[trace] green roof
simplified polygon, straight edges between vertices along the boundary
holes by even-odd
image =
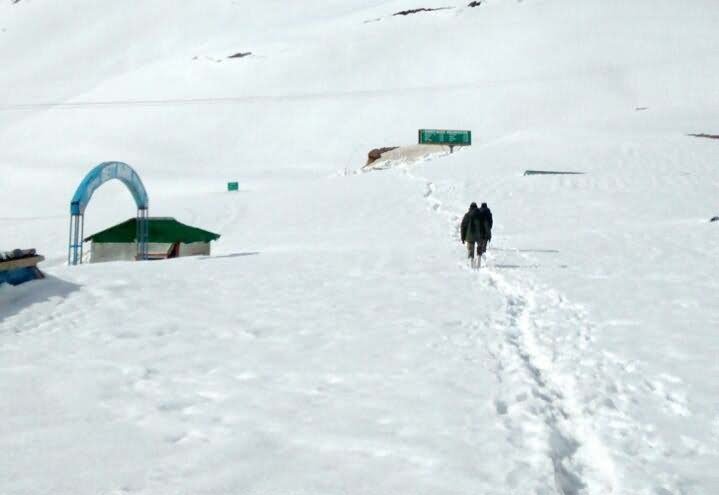
[[[220,235],[180,223],[173,218],[165,217],[152,217],[148,219],[149,229],[149,235],[148,242],[155,243],[172,243],[179,242],[183,243],[208,242],[219,239]],[[126,221],[87,237],[85,241],[92,241],[98,243],[131,243],[137,241],[137,218],[131,218]]]

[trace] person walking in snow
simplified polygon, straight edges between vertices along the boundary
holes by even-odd
[[[469,259],[474,263],[475,253],[475,247],[478,260],[477,265],[481,265],[481,257],[486,251],[488,242],[491,240],[491,230],[493,226],[492,212],[484,202],[479,209],[474,201],[470,206],[461,223],[461,238],[462,242],[467,244],[468,254]]]

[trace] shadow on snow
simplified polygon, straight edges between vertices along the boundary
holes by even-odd
[[[53,298],[64,298],[82,286],[72,283],[47,275],[43,279],[35,280],[19,286],[11,286],[7,284],[0,286],[0,323],[12,316],[35,304],[41,303],[49,300]]]
[[[220,259],[229,258],[243,257],[252,256],[256,256],[260,254],[260,252],[242,252],[238,253],[233,253],[224,255],[210,256],[202,256],[197,259],[204,260]]]

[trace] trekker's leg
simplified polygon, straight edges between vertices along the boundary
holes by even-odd
[[[487,240],[479,240],[477,248],[478,252],[478,256],[481,256],[486,253],[487,247]]]
[[[474,257],[475,243],[471,241],[467,241],[468,257],[468,258],[473,259]]]
[[[477,244],[477,248],[478,266],[481,267],[481,262],[482,256],[486,253],[487,245],[487,240],[479,240]]]

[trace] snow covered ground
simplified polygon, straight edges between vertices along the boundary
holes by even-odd
[[[105,2],[0,2],[0,249],[35,247],[46,256],[49,279],[14,288],[0,287],[0,494],[377,494],[710,494],[719,492],[719,278],[719,227],[707,220],[718,213],[719,147],[715,141],[688,137],[686,133],[717,133],[719,13],[714,1],[488,0],[481,5],[393,18],[396,11],[426,6],[405,0],[219,2],[158,0],[131,6]],[[65,267],[68,201],[88,169],[105,160],[124,160],[140,173],[150,194],[151,212],[223,234],[211,256],[150,263],[118,263]],[[413,144],[420,127],[473,129],[474,147],[401,162],[386,170],[358,173],[372,147]],[[468,269],[456,227],[470,201],[488,201],[497,224],[485,270]],[[91,233],[134,215],[133,200],[121,184],[107,183],[88,208],[86,230]],[[527,169],[577,171],[585,175],[523,176]],[[240,181],[240,193],[223,192],[228,180]],[[231,54],[249,51],[250,58],[228,59]]]

